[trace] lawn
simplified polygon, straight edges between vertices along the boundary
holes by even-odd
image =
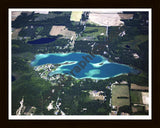
[[[130,105],[129,92],[129,87],[126,85],[113,85],[112,88],[112,105],[115,106],[119,106]]]
[[[130,92],[131,98],[131,103],[136,104],[142,104],[142,95],[140,91],[132,91]]]

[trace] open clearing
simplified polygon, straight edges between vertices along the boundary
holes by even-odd
[[[115,12],[116,13],[112,12],[114,13],[109,12],[111,13],[103,12],[90,12],[89,15],[89,21],[101,26],[120,26],[124,25],[124,22],[120,20],[123,19],[129,19],[133,18],[133,14],[118,14]]]
[[[133,18],[133,14],[117,14],[119,15],[121,19],[132,19]]]
[[[12,11],[12,21],[16,21],[15,20],[19,15],[21,15],[21,12],[23,11]]]
[[[142,100],[142,95],[140,91],[132,91],[130,92],[131,98],[131,103],[136,104],[142,104],[143,103]]]
[[[143,104],[144,104],[148,105],[149,103],[149,93],[147,92],[142,92],[142,94]]]
[[[120,106],[118,107],[126,105],[130,105],[129,94],[129,87],[126,85],[112,85],[112,105],[115,106]],[[117,98],[119,97],[126,97],[124,98]]]
[[[12,39],[17,39],[18,37],[18,35],[22,28],[17,28],[19,29],[14,29],[14,31],[12,33]]]
[[[142,86],[137,85],[132,83],[131,85],[131,89],[136,90],[142,90],[143,91],[148,90],[148,87]]]
[[[80,11],[72,11],[71,15],[70,20],[71,21],[79,22],[81,19],[82,13],[84,12]]]
[[[89,91],[90,97],[91,99],[96,100],[104,100],[105,98],[106,97],[102,94],[105,93],[103,91],[99,91],[93,90],[94,91]]]
[[[132,112],[144,111],[144,106],[132,106]]]
[[[117,45],[125,48],[127,44],[129,46],[130,46],[131,49],[139,50],[138,44],[139,45],[144,42],[148,40],[148,35],[137,35],[139,36],[135,36],[133,40],[127,41],[122,42]]]
[[[21,15],[22,12],[27,14],[28,15],[32,14],[32,12],[30,11],[12,11],[12,15],[11,13],[12,17],[12,21],[15,21],[18,16]]]
[[[91,40],[98,41],[98,36],[105,36],[106,34],[106,27],[100,27],[96,26],[98,27],[86,27],[84,31],[81,35],[81,37],[78,37],[77,41],[78,40]]]
[[[68,30],[65,26],[52,26],[51,30],[50,31],[50,35],[52,36],[63,35],[63,38],[68,38],[66,39],[71,38],[76,38],[76,33],[73,31]]]

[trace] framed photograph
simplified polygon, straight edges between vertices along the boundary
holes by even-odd
[[[9,39],[8,52],[9,63],[8,68],[9,73],[8,82],[8,119],[11,120],[96,120],[152,120],[152,33],[152,8],[63,8],[8,8],[8,35]]]

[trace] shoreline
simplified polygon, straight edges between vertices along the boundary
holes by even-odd
[[[76,62],[74,61],[66,61],[66,60],[60,63],[55,63],[55,64],[51,63],[41,64],[43,65],[50,64],[54,64],[52,65],[59,64],[61,65],[57,67],[55,71],[54,69],[55,72],[57,70],[58,72],[57,73],[53,73],[52,76],[57,74],[58,76],[58,74],[67,75],[72,77],[76,79],[87,79],[87,78],[95,80],[103,80],[108,79],[122,75],[123,75],[127,74],[128,76],[128,73],[134,73],[134,70],[139,72],[139,71],[130,66],[124,64],[120,64],[115,62],[109,62],[108,59],[107,59],[104,57],[100,55],[94,54],[97,56],[101,58],[102,60],[100,62],[96,63],[91,63],[91,64],[94,68],[94,64],[97,65],[95,64],[99,64],[100,67],[107,63],[109,64],[113,64],[120,65],[127,67],[131,69],[131,71],[127,73],[121,73],[111,76],[107,77],[100,77],[102,78],[98,77],[86,76],[79,78],[76,77],[68,73],[65,73],[61,72],[60,74],[59,69],[60,71],[62,67],[68,65],[76,64]],[[55,53],[39,54],[35,55],[35,59],[35,60],[33,61],[31,62],[33,67],[35,67],[33,63],[36,61],[35,63],[37,63],[41,58],[45,58],[51,55],[57,55],[61,57],[64,57],[69,55],[73,53],[78,54],[88,54],[90,53],[76,52],[72,52],[68,53]],[[41,66],[41,65],[37,65],[37,66]],[[36,58],[38,59],[37,61]],[[51,71],[50,73],[52,73]],[[62,70],[63,72],[63,69]]]

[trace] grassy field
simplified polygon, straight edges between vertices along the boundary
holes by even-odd
[[[137,85],[132,83],[131,85],[131,89],[136,90],[148,90],[148,87],[142,86]]]
[[[79,11],[75,12],[77,11],[72,11],[70,19],[72,21],[79,22],[81,18],[83,12],[81,11]]]
[[[12,39],[17,39],[18,37],[18,35],[22,28],[17,28],[19,29],[15,29],[12,33]]]
[[[142,95],[140,91],[132,91],[130,92],[131,98],[131,103],[136,104],[142,104]]]
[[[36,32],[34,33],[38,34],[45,28],[41,26],[39,26],[36,30]]]
[[[86,27],[85,30],[81,35],[82,36],[77,39],[80,40],[86,40],[92,38],[93,40],[98,41],[98,36],[106,36],[106,27]]]
[[[74,40],[76,37],[76,33],[73,31],[68,30],[66,27],[67,26],[54,26],[56,25],[52,26],[52,27],[49,34],[52,36],[63,35],[63,38],[69,38],[73,37]]]
[[[122,42],[118,45],[125,48],[126,45],[130,46],[131,49],[139,50],[138,44],[139,45],[144,42],[148,40],[148,36],[146,35],[138,35],[137,37],[136,35],[134,39],[129,41]]]
[[[115,106],[119,106],[130,105],[129,94],[129,87],[125,85],[113,85],[112,88],[112,105]],[[117,98],[119,97],[129,97],[127,98]]]
[[[132,112],[144,111],[144,106],[132,106]]]

